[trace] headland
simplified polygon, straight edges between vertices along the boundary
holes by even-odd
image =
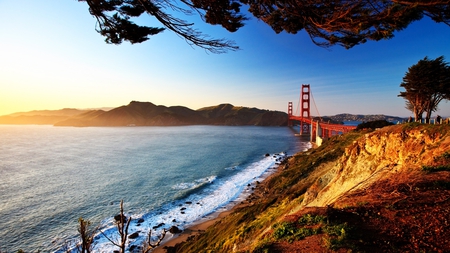
[[[238,205],[230,211],[224,213],[217,218],[190,228],[181,236],[165,245],[170,252],[338,252],[358,251],[399,252],[450,252],[450,125],[425,125],[414,123],[407,123],[374,130],[368,129],[330,138],[321,146],[306,152],[296,154],[274,174],[262,182],[244,204]],[[172,247],[180,241],[184,242]]]

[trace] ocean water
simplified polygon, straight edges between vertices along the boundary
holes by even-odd
[[[21,248],[27,252],[56,252],[77,242],[77,221],[79,217],[89,219],[94,226],[99,226],[105,234],[114,237],[116,232],[112,222],[114,215],[118,214],[121,199],[126,215],[133,218],[129,233],[138,232],[141,236],[131,241],[129,246],[140,244],[150,229],[154,235],[174,225],[182,229],[240,200],[257,180],[261,179],[275,168],[278,159],[309,148],[308,140],[295,137],[292,129],[285,127],[259,127],[253,126],[237,127],[215,126],[151,127],[92,127],[80,128],[26,125],[22,126],[0,125],[0,215],[2,222],[0,229],[0,252],[14,252]],[[101,234],[95,238],[94,248],[96,252],[110,252],[115,248]]]

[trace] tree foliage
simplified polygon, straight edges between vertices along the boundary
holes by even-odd
[[[180,7],[175,1],[169,0],[79,0],[88,4],[90,13],[97,19],[97,31],[102,35],[106,37],[105,42],[113,44],[121,44],[124,40],[133,43],[140,43],[149,39],[149,36],[158,34],[166,29],[170,30],[191,44],[210,51],[214,53],[219,53],[238,49],[234,42],[223,39],[212,39],[194,28],[194,24],[180,18],[177,18],[168,12],[173,12],[188,15],[199,14],[207,23],[214,24],[219,24],[231,32],[236,31],[243,26],[243,22],[246,18],[240,14],[240,4],[234,1],[219,1],[197,0],[190,1],[186,0],[179,0],[184,4],[185,8]],[[140,16],[145,13],[153,17],[163,26],[163,28],[151,27],[137,24],[130,19]]]
[[[433,60],[431,60],[426,57],[413,66],[409,67],[400,86],[406,89],[398,95],[406,100],[406,108],[414,113],[416,121],[421,119],[424,112],[426,113],[426,120],[429,121],[431,117],[432,112],[436,111],[440,102],[444,99],[450,99],[450,67],[447,62],[443,61],[445,57],[441,56]]]
[[[97,31],[106,38],[107,43],[119,44],[124,40],[134,43],[140,43],[148,40],[149,36],[157,34],[167,29],[172,31],[192,45],[200,47],[215,53],[238,49],[234,42],[222,39],[212,39],[194,28],[194,24],[172,15],[172,13],[183,15],[198,15],[207,23],[214,25],[220,25],[230,32],[234,32],[244,25],[246,18],[240,8],[246,4],[250,13],[256,18],[265,22],[277,33],[285,32],[295,34],[304,29],[315,44],[325,47],[335,45],[339,45],[349,48],[370,40],[390,39],[394,36],[394,32],[404,29],[412,22],[427,16],[437,22],[441,22],[450,26],[450,0],[340,0],[336,1],[316,0],[209,0],[78,0],[88,4],[90,12],[97,20],[98,24]],[[131,20],[145,13],[154,17],[163,27],[150,27],[137,24]]]

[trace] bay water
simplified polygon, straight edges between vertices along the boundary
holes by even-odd
[[[57,252],[76,243],[78,219],[82,217],[99,226],[106,235],[114,235],[113,217],[119,213],[119,202],[123,199],[126,215],[134,218],[129,230],[145,235],[148,231],[166,229],[175,226],[182,229],[240,200],[255,182],[274,170],[279,159],[310,148],[309,139],[299,139],[289,127],[222,126],[142,127],[87,127],[83,128],[28,125],[0,125],[0,217],[2,221],[0,228],[0,252],[15,252],[19,249],[29,252]],[[115,247],[99,234],[95,239],[94,252],[112,252]],[[129,244],[141,244],[143,239],[141,235]]]

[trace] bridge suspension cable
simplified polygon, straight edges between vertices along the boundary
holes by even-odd
[[[351,126],[340,124],[336,124],[328,122],[323,122],[314,99],[310,90],[310,84],[303,84],[301,89],[300,102],[298,103],[296,115],[293,114],[292,107],[292,102],[288,102],[288,125],[293,127],[293,120],[300,123],[300,135],[311,134],[311,141],[315,141],[317,136],[319,136],[323,138],[327,138],[333,135],[338,134],[345,133],[355,129],[357,126]],[[310,112],[311,114],[310,97],[320,120],[316,121],[311,117]],[[299,109],[301,111],[300,116],[298,113]]]
[[[318,108],[315,102],[312,91],[311,90],[310,95],[311,97],[315,108],[317,113],[318,118],[319,116],[320,121],[322,121],[322,119],[318,110]]]
[[[302,114],[300,112],[300,108],[302,101],[302,94],[300,93],[299,99],[297,105],[296,111],[294,115],[298,115]]]
[[[302,98],[302,93],[300,93],[299,99],[297,105],[296,110],[294,115],[300,115],[300,117],[303,116],[301,112],[300,106],[302,106],[303,99]],[[309,95],[312,99],[314,106],[315,109],[317,114],[321,121],[322,119],[318,110],[318,108],[316,104],[311,90],[309,88],[308,93],[308,97]],[[311,116],[310,114],[309,116]],[[303,90],[303,87],[302,88]]]

